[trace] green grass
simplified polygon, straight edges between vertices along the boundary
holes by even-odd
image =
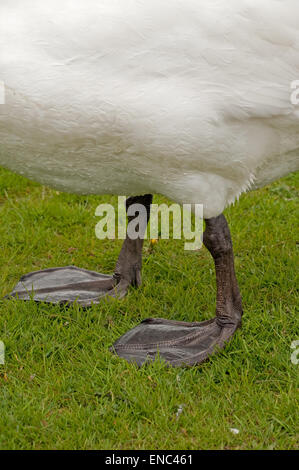
[[[68,309],[4,299],[0,303],[0,339],[6,344],[6,363],[0,367],[0,449],[289,449],[298,448],[298,366],[291,363],[291,342],[299,338],[297,311],[298,299],[298,190],[299,174],[289,176],[264,189],[242,196],[240,202],[226,211],[234,242],[237,273],[244,303],[243,327],[224,351],[203,365],[189,369],[169,369],[158,361],[140,370],[111,354],[108,348],[122,334],[145,318],[155,316],[179,320],[194,321],[212,318],[215,306],[215,279],[212,259],[204,248],[198,252],[183,252],[183,241],[161,241],[152,248],[147,240],[144,250],[143,287],[139,290],[132,289],[126,299],[101,304],[84,311],[76,305]],[[0,170],[0,254],[1,298],[11,290],[21,275],[42,268],[71,264],[108,273],[112,272],[121,245],[120,241],[98,241],[93,233],[97,220],[93,213],[100,202],[116,201],[115,197],[81,197],[57,193],[4,170]],[[176,415],[180,405],[185,405],[178,420]],[[238,428],[241,432],[235,436],[229,428]]]

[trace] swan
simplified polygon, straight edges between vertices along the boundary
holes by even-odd
[[[199,364],[227,343],[241,324],[242,301],[235,273],[232,240],[223,210],[244,192],[261,187],[299,168],[299,100],[295,82],[299,80],[299,0],[176,0],[25,0],[0,0],[0,78],[5,88],[5,102],[0,105],[0,164],[6,168],[61,191],[82,194],[127,194],[127,210],[136,202],[146,207],[146,223],[149,219],[153,193],[160,193],[180,204],[203,204],[206,227],[202,240],[215,261],[217,289],[216,316],[211,321],[190,323],[154,318],[146,320],[116,341],[112,350],[121,357],[140,365],[155,358],[157,353],[168,363],[174,366]],[[48,269],[24,276],[11,294],[26,300],[33,286],[36,299],[55,302],[78,301],[84,306],[97,301],[103,296],[124,296],[131,285],[141,285],[142,239],[133,240],[127,237],[123,244],[113,277],[74,267]]]

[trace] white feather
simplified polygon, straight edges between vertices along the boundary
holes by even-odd
[[[27,177],[68,192],[132,194],[161,193],[180,203],[203,203],[205,218],[217,216],[244,191],[252,187],[258,187],[299,168],[299,108],[291,102],[291,83],[299,78],[299,0],[163,0],[0,0],[0,79],[4,81],[6,89],[6,105],[0,105],[0,164]]]

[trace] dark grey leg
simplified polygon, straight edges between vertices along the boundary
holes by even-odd
[[[218,217],[206,220],[206,228],[203,239],[204,244],[211,254],[214,260],[215,265],[217,290],[216,305],[216,320],[218,325],[224,327],[233,327],[241,325],[242,307],[241,297],[235,273],[233,247],[229,227],[223,214]]]
[[[134,240],[128,237],[128,234],[127,237],[123,244],[116,266],[114,277],[116,281],[116,285],[114,289],[114,293],[110,292],[107,294],[112,296],[116,295],[119,299],[125,296],[130,285],[138,287],[141,285],[142,252],[144,240],[141,237]],[[150,212],[153,196],[151,195],[143,195],[145,196],[130,197],[126,202],[127,213],[131,205],[140,204],[144,206],[146,210],[145,214],[143,214],[144,218],[141,222],[142,226],[140,229],[143,235],[146,229],[150,216]],[[128,216],[128,222],[132,221],[135,218],[132,216]]]
[[[204,234],[204,243],[214,258],[216,273],[217,290],[216,307],[216,318],[200,323],[195,323],[180,322],[161,319],[147,319],[138,326],[121,337],[113,346],[113,351],[120,356],[131,362],[135,362],[140,365],[147,361],[154,360],[157,354],[169,364],[174,366],[193,365],[201,363],[218,350],[223,348],[241,324],[242,308],[241,298],[235,274],[232,243],[229,229],[225,217],[222,215],[216,218],[206,220],[206,230]]]
[[[131,284],[138,287],[141,283],[141,272],[143,239],[139,238],[132,240],[127,236],[120,253],[116,266],[115,274],[111,276],[104,275],[96,272],[78,268],[74,266],[70,266],[62,268],[53,268],[31,273],[23,277],[9,296],[17,297],[22,300],[28,300],[32,298],[37,301],[41,301],[51,303],[71,303],[75,301],[83,306],[89,306],[93,303],[97,303],[101,301],[100,299],[107,296],[118,297],[123,297],[127,292]],[[126,209],[128,210],[132,204],[142,204],[146,209],[143,219],[140,218],[142,226],[140,231],[145,232],[150,214],[150,209],[152,201],[152,195],[146,195],[144,196],[130,197],[126,202]],[[129,220],[134,218],[132,215]]]

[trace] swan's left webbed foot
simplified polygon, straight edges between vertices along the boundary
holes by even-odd
[[[222,215],[215,218],[206,220],[206,228],[203,239],[206,248],[210,251],[215,263],[217,288],[216,315],[214,319],[199,323],[192,323],[172,321],[163,319],[147,319],[121,337],[114,345],[112,349],[116,354],[130,362],[134,362],[140,365],[153,360],[158,356],[168,364],[174,366],[195,365],[203,362],[218,350],[222,349],[241,325],[242,309],[241,298],[235,274],[232,243],[229,229],[225,217]]]
[[[76,302],[82,306],[87,307],[95,303],[99,303],[101,299],[112,297],[123,298],[126,294],[130,286],[140,287],[141,281],[142,253],[143,243],[143,235],[146,229],[150,214],[150,209],[152,201],[152,195],[129,197],[126,202],[126,208],[129,222],[135,218],[135,207],[138,213],[138,225],[136,225],[136,234],[139,236],[133,237],[128,235],[124,241],[116,266],[115,273],[111,276],[71,266],[60,268],[52,268],[30,273],[22,277],[17,285],[8,297],[16,297],[22,300],[28,300],[33,299],[36,301],[59,304],[69,304]],[[145,209],[139,212],[136,204],[141,205]]]

